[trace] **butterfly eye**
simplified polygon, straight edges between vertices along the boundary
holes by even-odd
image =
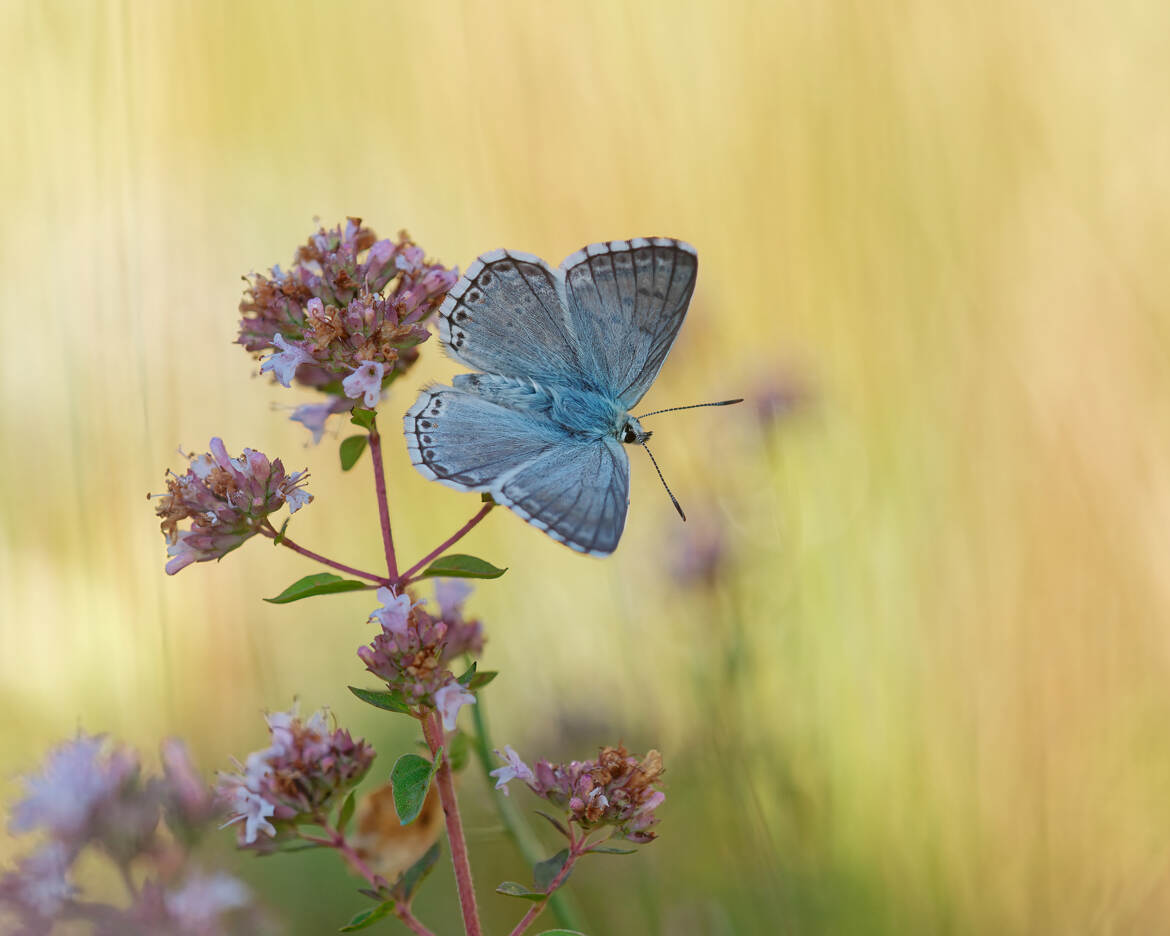
[[[636,436],[631,427],[628,424],[624,427],[623,431],[622,442],[629,444],[635,442]]]

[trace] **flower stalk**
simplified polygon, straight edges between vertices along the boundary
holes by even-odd
[[[495,502],[488,502],[462,527],[458,531],[416,563],[400,576],[398,582],[400,586],[408,584],[412,581],[413,577],[465,536],[488,515],[495,505]]]
[[[479,920],[468,853],[454,788],[453,776],[448,758],[444,755],[435,777],[444,814],[462,912],[467,936],[482,936],[483,931]],[[431,713],[422,720],[424,735],[433,757],[438,754],[444,740],[443,728],[437,713]]]
[[[308,549],[283,536],[269,523],[260,530],[263,535],[274,540],[279,545],[286,547],[299,554],[331,568],[359,578],[363,578],[380,585],[387,585],[391,584],[389,579],[369,572],[363,571],[330,559]]]
[[[382,534],[389,579],[394,582],[399,579],[395,550],[391,528],[380,435],[374,422],[369,429],[369,444],[372,458],[376,493]]]

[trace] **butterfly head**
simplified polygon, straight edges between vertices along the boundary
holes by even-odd
[[[643,444],[652,436],[652,432],[648,432],[644,430],[638,420],[632,416],[627,416],[622,425],[618,436],[621,442],[628,444]]]

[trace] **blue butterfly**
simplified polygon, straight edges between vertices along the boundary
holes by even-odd
[[[629,462],[621,443],[644,445],[651,435],[629,411],[649,389],[678,334],[695,286],[698,256],[692,245],[670,238],[636,238],[589,245],[567,257],[555,271],[535,255],[500,249],[481,255],[449,292],[438,313],[440,340],[457,361],[480,372],[455,376],[452,387],[426,388],[404,418],[405,434],[413,465],[426,477],[461,491],[486,492],[531,524],[574,550],[602,557],[615,551],[625,524],[629,499]]]

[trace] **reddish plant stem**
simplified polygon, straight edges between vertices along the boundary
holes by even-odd
[[[396,906],[394,911],[396,916],[413,932],[420,936],[436,936],[433,932],[424,925],[414,916],[409,907],[401,906]]]
[[[510,936],[520,936],[544,910],[548,903],[548,896],[554,893],[564,882],[577,859],[586,852],[588,846],[586,842],[587,835],[583,834],[580,839],[571,839],[569,854],[564,865],[546,889],[546,898],[534,904],[511,932]]]
[[[329,559],[306,548],[286,538],[281,538],[279,544],[288,548],[299,554],[337,570],[355,576],[367,579],[382,585],[391,585],[391,580],[375,574],[357,569]],[[275,540],[280,534],[269,524],[259,530],[262,534]]]
[[[436,781],[445,818],[451,854],[466,932],[467,936],[482,936],[482,930],[478,915],[469,859],[454,789],[453,776],[448,759],[445,754],[436,775]],[[422,723],[425,739],[434,757],[444,742],[444,732],[438,714],[432,711],[423,719]]]
[[[395,581],[399,580],[395,551],[391,529],[381,444],[381,439],[375,424],[369,429],[369,440],[380,519],[389,579]]]
[[[387,886],[387,881],[373,871],[349,843],[342,832],[321,819],[322,826],[328,834],[328,838],[303,835],[305,841],[317,843],[335,849],[357,873],[366,879],[375,890],[380,890]],[[396,904],[394,914],[418,936],[434,936],[436,935],[415,917],[408,906]]]
[[[401,575],[398,581],[399,586],[408,584],[413,576],[428,565],[432,561],[461,539],[485,518],[495,505],[492,501],[484,505],[467,523],[448,539],[429,553],[422,559]]]

